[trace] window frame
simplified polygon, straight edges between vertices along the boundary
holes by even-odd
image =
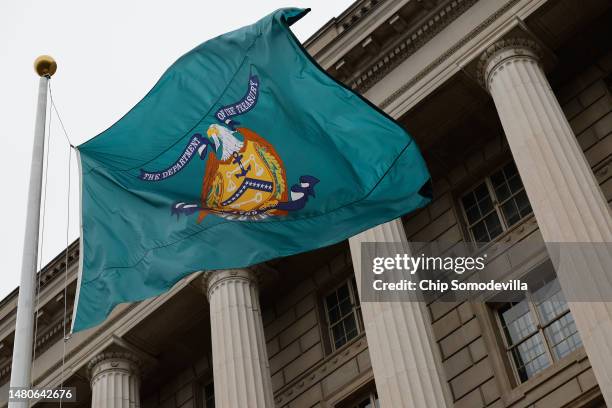
[[[480,177],[477,181],[473,183],[458,196],[458,203],[461,208],[461,212],[469,237],[472,242],[477,242],[473,232],[473,227],[487,218],[491,214],[495,212],[502,230],[500,234],[493,238],[489,242],[493,242],[501,237],[508,231],[528,218],[534,213],[528,196],[527,198],[531,207],[531,211],[513,224],[509,225],[501,208],[509,201],[513,199],[522,192],[526,192],[524,184],[517,168],[517,173],[521,181],[521,189],[511,193],[505,200],[499,201],[494,188],[491,176],[504,169],[504,167],[511,163],[517,164],[512,159],[506,161],[487,172],[485,176]],[[470,223],[463,200],[467,195],[473,193],[482,183],[484,183],[492,203],[493,209],[482,215],[479,219],[472,223]]]
[[[369,399],[372,408],[380,408],[380,398],[376,389],[375,384],[372,383],[368,386],[362,388],[351,394],[348,398],[344,398],[340,403],[334,405],[334,407],[339,408],[358,408],[359,404],[363,403],[365,399]]]
[[[202,408],[214,408],[216,405],[214,390],[214,379],[210,379],[207,381],[200,382],[200,396],[201,394],[200,403]],[[212,398],[214,407],[209,407],[207,401],[208,400],[206,390],[209,386],[212,386],[213,391]]]
[[[364,332],[364,324],[361,309],[361,305],[357,291],[356,279],[355,276],[350,276],[334,286],[329,290],[325,292],[321,298],[322,302],[324,316],[327,330],[326,331],[332,353],[343,348],[355,338]],[[327,301],[327,297],[345,285],[347,286],[349,293],[349,298],[351,302],[351,312],[342,317],[336,322],[332,324],[330,320],[330,315]],[[349,314],[353,314],[355,320],[357,332],[355,336],[350,339],[347,339],[345,343],[338,347],[337,348],[333,332],[333,327],[342,323]]]
[[[543,319],[536,306],[537,301],[533,299],[534,295],[530,290],[524,292],[525,297],[524,299],[527,303],[530,316],[534,323],[535,329],[527,334],[514,344],[510,344],[508,337],[505,332],[499,311],[505,305],[512,302],[490,302],[488,306],[492,309],[497,331],[502,342],[503,348],[502,352],[505,359],[509,362],[515,384],[520,385],[529,381],[543,371],[572,354],[573,352],[583,348],[583,344],[573,350],[567,355],[560,358],[555,357],[553,349],[559,343],[551,344],[546,333],[546,329],[566,316],[572,313],[568,305],[564,311],[556,315],[546,323],[542,323]],[[539,334],[543,340],[543,345],[550,364],[527,379],[522,380],[513,353],[516,348],[537,334]],[[536,272],[538,267],[531,270]],[[558,279],[555,272],[555,279]]]

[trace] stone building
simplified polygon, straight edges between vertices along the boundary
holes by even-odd
[[[612,4],[607,0],[359,0],[338,17],[331,20],[305,43],[306,50],[331,74],[396,118],[419,142],[433,177],[434,202],[420,211],[325,249],[269,262],[249,270],[200,273],[184,279],[163,296],[118,307],[104,323],[62,342],[64,304],[70,317],[75,290],[79,248],[76,242],[42,270],[33,379],[36,387],[64,385],[76,387],[78,402],[64,405],[78,407],[209,408],[216,407],[340,408],[467,407],[603,407],[612,403],[612,342],[609,303],[566,302],[569,276],[556,275],[543,242],[612,241],[609,207],[612,191]],[[360,241],[404,241],[416,242],[494,241],[507,243],[507,250],[497,255],[499,272],[507,279],[538,274],[545,290],[532,290],[516,302],[449,302],[435,299],[428,303],[359,303]],[[18,290],[0,302],[0,406],[6,406]],[[597,282],[603,292],[612,293],[609,282]],[[37,408],[58,405],[37,402]],[[588,275],[576,278],[588,283]]]

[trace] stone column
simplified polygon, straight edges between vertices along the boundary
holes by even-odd
[[[556,264],[557,273],[562,289],[570,303],[570,308],[598,382],[607,404],[612,407],[612,302],[612,270],[610,266],[610,244],[612,240],[612,221],[608,205],[570,126],[547,80],[539,61],[539,49],[533,41],[522,39],[509,39],[497,42],[484,53],[480,59],[479,74],[483,83],[492,95],[509,144],[543,237]],[[562,246],[560,255],[554,242]]]
[[[91,377],[92,399],[91,408],[137,408],[141,407],[139,390],[140,386],[140,361],[132,354],[128,352],[105,352],[95,356],[88,364],[88,369]]]
[[[244,269],[209,271],[204,276],[204,288],[209,300],[210,310],[215,403],[217,408],[230,408],[241,407],[264,408],[274,407],[271,379],[259,301],[258,282],[254,272]]]
[[[381,404],[381,408],[393,408],[397,407],[410,408],[443,408],[453,406],[445,398],[446,393],[444,379],[437,363],[429,333],[431,323],[426,315],[427,311],[425,306],[419,302],[362,302],[361,307],[376,386]],[[349,239],[351,253],[358,289],[361,294],[361,242],[374,242],[408,243],[401,220],[397,219],[368,230]]]

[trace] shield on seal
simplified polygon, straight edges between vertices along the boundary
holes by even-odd
[[[206,167],[202,188],[200,214],[197,222],[201,222],[209,212],[230,219],[262,219],[272,215],[284,215],[288,212],[277,208],[278,203],[287,201],[287,193],[286,172],[282,161],[272,145],[253,131],[247,128],[235,129],[243,136],[244,140],[242,147],[225,160],[220,160],[213,155],[209,157]]]

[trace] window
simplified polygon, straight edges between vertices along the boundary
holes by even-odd
[[[343,402],[339,407],[344,408],[380,408],[380,404],[378,396],[375,388],[373,384],[364,391],[359,391],[356,396],[352,396]]]
[[[530,274],[538,277],[539,281],[530,283],[530,290],[521,301],[500,304],[496,309],[496,317],[501,329],[507,355],[519,382],[524,382],[582,345],[576,326],[550,262],[547,262]]]
[[[509,228],[531,213],[532,210],[521,180],[514,162],[510,162],[484,179],[474,188],[463,196],[461,200],[464,215],[466,219],[471,237],[475,242],[490,242]]]
[[[380,405],[378,397],[376,393],[377,392],[371,392],[368,396],[363,398],[361,401],[356,404],[352,404],[346,408],[380,408]]]
[[[203,408],[215,408],[214,388],[214,384],[215,383],[211,382],[207,384],[205,384],[202,388],[202,397],[203,405],[202,403]]]
[[[336,350],[341,347],[356,336],[363,331],[363,326],[355,279],[351,278],[343,283],[335,289],[324,298],[324,303],[332,349]]]

